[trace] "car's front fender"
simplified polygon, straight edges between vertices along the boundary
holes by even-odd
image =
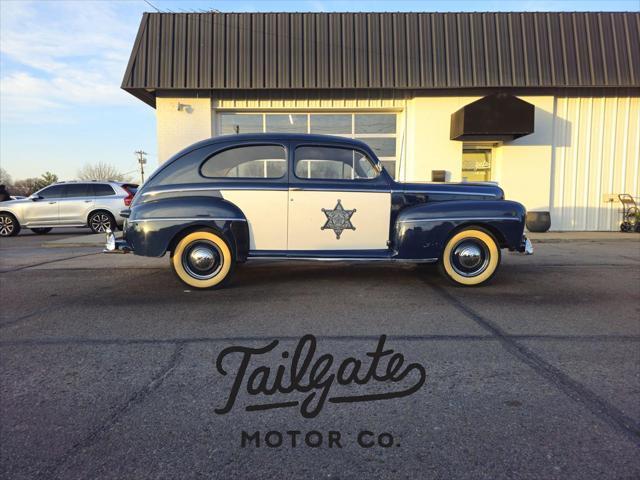
[[[427,203],[408,208],[400,212],[395,223],[393,244],[397,258],[406,259],[439,259],[448,239],[457,231],[468,226],[479,226],[493,234],[501,248],[520,249],[524,228],[526,211],[523,205],[512,201],[496,200],[494,201],[456,201]]]
[[[246,218],[240,209],[235,205],[219,197],[202,196],[162,198],[141,203],[131,208],[123,229],[123,237],[137,255],[158,257],[175,247],[176,240],[186,232],[202,229],[211,229],[222,233],[229,242],[237,261],[244,261],[247,257],[249,245],[249,231]]]

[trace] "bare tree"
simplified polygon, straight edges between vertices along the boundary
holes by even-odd
[[[78,170],[77,177],[81,180],[110,180],[114,181],[127,182],[131,181],[129,176],[121,172],[113,165],[102,162],[100,162],[93,164],[85,164],[82,168]]]
[[[0,184],[2,184],[6,186],[10,186],[12,183],[12,178],[9,174],[5,169],[0,167]]]
[[[11,195],[24,196],[28,196],[38,190],[38,182],[42,179],[36,178],[25,178],[27,179],[16,180],[9,188]]]

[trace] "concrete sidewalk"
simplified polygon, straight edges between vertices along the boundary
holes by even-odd
[[[635,241],[640,242],[640,235],[635,233],[609,232],[552,232],[538,233],[526,232],[533,243],[548,243],[571,242],[577,241],[584,242],[623,241]],[[52,248],[89,247],[103,247],[105,242],[105,234],[83,234],[81,235],[50,241],[45,241],[42,245],[43,247]],[[120,239],[122,232],[116,232],[116,237]]]

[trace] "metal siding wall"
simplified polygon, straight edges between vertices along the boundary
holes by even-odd
[[[623,97],[619,98],[605,97],[557,97],[554,118],[553,174],[551,199],[552,225],[553,230],[618,230],[620,218],[618,199],[611,203],[603,202],[603,195],[627,193],[639,197],[640,127],[640,97]]]

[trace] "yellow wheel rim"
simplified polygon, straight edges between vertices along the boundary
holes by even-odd
[[[224,240],[216,234],[209,232],[202,231],[191,233],[183,238],[178,244],[171,259],[175,272],[183,282],[195,288],[208,288],[216,286],[226,278],[231,268],[233,259],[230,249]],[[210,261],[209,254],[214,258],[211,268],[205,269]],[[201,271],[198,267],[202,267]]]
[[[481,284],[491,277],[499,265],[500,255],[498,247],[494,239],[488,234],[479,230],[465,230],[458,233],[451,238],[447,244],[443,254],[442,261],[445,270],[448,276],[457,283],[470,286]],[[482,254],[478,268],[479,273],[475,274],[472,268],[466,275],[461,268],[455,264],[454,255],[454,248],[463,248],[466,240],[469,244],[469,250],[472,251],[474,243],[482,250]]]

